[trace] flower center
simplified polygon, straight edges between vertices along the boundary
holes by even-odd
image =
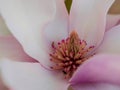
[[[52,46],[53,52],[54,53],[50,54],[51,58],[50,60],[55,63],[55,65],[51,67],[54,70],[60,70],[64,73],[62,74],[65,74],[65,78],[70,78],[79,66],[85,61],[92,56],[94,55],[92,54],[93,55],[88,55],[88,51],[89,53],[94,47],[95,46],[91,46],[87,47],[87,45],[86,41],[80,39],[77,33],[78,32],[72,31],[70,35],[67,39],[63,40],[62,39],[60,43],[59,41],[57,45],[55,45],[54,41],[51,46]]]

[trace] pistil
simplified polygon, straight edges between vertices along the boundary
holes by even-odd
[[[53,41],[51,45],[52,46],[53,52],[54,53],[50,54],[51,58],[50,60],[55,63],[55,65],[51,67],[54,70],[58,70],[62,71],[65,76],[65,78],[70,78],[79,66],[88,59],[94,55],[92,54],[93,55],[88,55],[88,54],[92,49],[93,51],[94,46],[89,46],[88,48],[87,43],[85,40],[81,40],[78,35],[76,31],[72,31],[70,35],[67,39],[64,40],[64,39],[57,43],[57,46]]]

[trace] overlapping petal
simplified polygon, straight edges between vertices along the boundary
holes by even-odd
[[[1,22],[2,26],[3,24],[4,26],[0,27],[1,28],[0,31],[0,65],[1,63],[1,58],[8,57],[6,58],[11,58],[13,60],[19,61],[23,60],[24,63],[26,59],[28,61],[31,62],[36,62],[34,59],[25,54],[25,52],[24,52],[22,47],[18,42],[13,36],[9,36],[11,35],[7,32],[7,30],[3,22]],[[1,71],[0,72],[0,90],[9,90],[8,87],[7,88],[5,84],[4,86],[3,79],[2,77],[1,79]],[[0,69],[1,70],[1,68]]]
[[[97,53],[107,53],[112,54],[110,53],[115,54],[120,54],[120,25],[119,25],[115,27],[114,27],[110,30],[106,32],[104,39],[100,46],[97,50]]]
[[[118,25],[119,23],[120,25],[120,15],[119,14],[117,15],[112,14],[114,15],[110,14],[108,14],[107,17],[106,27],[106,31],[111,30],[111,28]]]
[[[36,62],[36,60],[35,60],[29,56],[24,52],[22,47],[16,39],[12,36],[0,36],[0,59],[3,58],[7,57],[5,58],[11,58],[13,60],[19,61],[24,60],[32,62]]]
[[[68,85],[67,84],[64,80],[65,79],[60,78],[58,73],[54,73],[51,71],[47,71],[42,67],[41,66],[39,63],[23,63],[12,61],[11,61],[8,59],[4,59],[2,63],[1,64],[2,75],[5,83],[7,83],[5,84],[11,88],[11,89],[16,90],[67,90]]]
[[[110,7],[114,1],[115,0],[73,0],[73,1],[70,13],[70,30],[77,30],[78,34],[79,33],[80,38],[86,40],[89,45],[98,45],[101,41],[103,38],[105,30],[106,20],[106,15]]]
[[[68,15],[64,4],[64,0],[19,0],[0,0],[0,7],[1,13],[5,20],[7,25],[10,29],[13,34],[21,44],[21,45],[12,37],[0,37],[0,50],[1,50],[0,54],[0,58],[9,58],[7,59],[1,59],[3,60],[1,64],[2,74],[5,83],[14,90],[41,90],[39,89],[46,90],[66,90],[68,85],[60,76],[59,78],[59,74],[52,71],[46,70],[46,68],[42,67],[40,63],[34,63],[20,62],[10,61],[12,60],[31,61],[35,59],[39,61],[43,64],[49,66],[50,62],[49,61],[49,55],[48,53],[50,49],[50,45],[52,41],[57,41],[66,38],[68,35],[68,30],[75,30],[79,33],[80,38],[86,40],[88,44],[93,45],[97,45],[103,40],[104,32],[106,36],[100,47],[101,48],[97,50],[97,54],[101,53],[105,53],[107,55],[96,55],[90,59],[80,66],[71,79],[70,82],[75,90],[90,90],[88,89],[95,90],[111,90],[109,89],[119,90],[120,80],[119,78],[120,74],[120,65],[119,67],[120,60],[120,56],[111,54],[111,53],[118,54],[120,53],[119,44],[120,25],[115,27],[110,30],[105,33],[105,32],[105,28],[109,29],[113,26],[117,25],[119,22],[118,18],[113,20],[113,19],[107,22],[107,27],[105,27],[106,24],[106,15],[108,10],[114,1],[115,0],[73,0],[72,8],[70,14],[70,25],[68,29]],[[26,55],[22,48],[22,46],[27,53],[34,58],[32,58]],[[4,8],[7,6],[9,8]],[[9,42],[9,47],[7,46]],[[92,3],[91,5],[88,3]]]
[[[48,51],[48,47],[46,45],[44,41],[46,39],[44,33],[44,31],[46,27],[46,25],[54,20],[58,21],[57,22],[54,22],[52,27],[52,25],[49,27],[51,28],[49,32],[49,33],[54,32],[51,34],[51,39],[55,34],[55,36],[59,35],[61,37],[65,37],[66,34],[63,34],[63,32],[66,28],[67,24],[65,10],[62,10],[66,7],[59,7],[61,6],[59,5],[64,3],[64,0],[0,0],[0,8],[2,16],[3,16],[6,23],[10,30],[17,39],[22,45],[23,46],[25,51],[31,56],[42,63],[42,64],[47,65],[50,63],[48,57],[49,59],[49,54],[45,53]],[[59,25],[62,27],[61,30],[57,28]],[[63,23],[63,27],[61,24],[61,23]],[[55,28],[54,24],[55,25],[57,25]],[[60,20],[62,21],[59,22],[59,20]],[[59,24],[58,26],[57,24]],[[49,37],[49,35],[47,36]],[[55,32],[57,33],[54,33]]]
[[[87,61],[77,69],[77,70],[73,76],[70,81],[72,84],[76,84],[89,83],[106,83],[120,85],[120,77],[119,79],[120,73],[120,64],[119,66],[120,62],[120,57],[119,55],[107,54],[100,54],[98,55],[97,55]]]

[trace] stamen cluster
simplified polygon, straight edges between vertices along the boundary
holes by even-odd
[[[56,70],[60,70],[65,74],[65,78],[70,78],[78,67],[85,61],[93,55],[88,55],[88,51],[89,52],[95,47],[93,46],[87,47],[87,45],[86,41],[82,40],[78,37],[78,34],[74,31],[73,31],[68,38],[64,40],[64,39],[57,43],[59,44],[55,45],[54,41],[51,46],[52,46],[53,52],[54,53],[50,54],[51,58],[50,60],[56,64],[50,68],[52,68],[52,69]]]

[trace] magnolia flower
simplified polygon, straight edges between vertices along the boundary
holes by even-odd
[[[106,26],[106,16],[109,9],[114,1],[115,0],[73,0],[70,12],[70,14],[68,14],[63,0],[0,0],[0,11],[7,25],[14,37],[10,35],[6,37],[2,36],[0,38],[0,56],[2,61],[1,63],[2,77],[5,84],[13,90],[66,90],[70,84],[74,90],[119,90],[120,80],[119,78],[120,74],[120,69],[119,65],[120,61],[120,55],[119,57],[120,49],[119,47],[120,43],[120,33],[119,16],[112,20],[108,18]]]

